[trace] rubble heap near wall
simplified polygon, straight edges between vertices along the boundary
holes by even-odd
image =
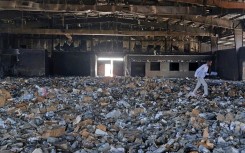
[[[226,152],[232,153],[245,152],[245,140],[244,136],[245,128],[245,116],[244,109],[245,105],[244,82],[231,82],[216,80],[208,80],[210,95],[207,99],[200,96],[195,98],[186,98],[186,95],[195,87],[195,80],[189,79],[133,78],[128,77],[108,78],[103,78],[61,77],[59,78],[7,78],[1,81],[0,100],[0,151],[43,153],[49,152],[53,153],[58,152],[74,152],[78,153],[95,152],[122,153],[124,152],[137,153],[149,152],[147,153],[176,152],[178,153],[189,152],[195,153],[200,152],[210,153],[209,152],[217,153]]]

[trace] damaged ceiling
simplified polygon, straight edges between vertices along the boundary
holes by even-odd
[[[245,15],[244,13],[245,3],[238,1],[216,0],[58,0],[60,1],[52,0],[22,0],[6,1],[0,0],[0,21],[1,33],[41,35],[63,35],[67,34],[74,35],[92,35],[125,36],[146,37],[144,36],[157,37],[170,37],[176,39],[183,39],[192,37],[197,39],[201,42],[210,42],[210,37],[219,37],[218,45],[234,45],[234,28],[243,29]]]

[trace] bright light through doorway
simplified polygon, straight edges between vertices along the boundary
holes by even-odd
[[[113,57],[115,58],[107,57],[100,57],[99,56],[98,61],[110,61],[110,64],[105,64],[105,76],[108,76],[113,77],[113,61],[123,61],[123,58],[117,57],[118,58]]]
[[[111,64],[105,64],[105,76],[112,76],[111,69]]]
[[[115,61],[123,61],[123,58],[109,58],[103,57],[99,57],[98,60],[101,61],[106,61],[110,60]]]

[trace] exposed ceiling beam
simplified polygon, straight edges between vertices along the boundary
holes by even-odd
[[[214,18],[224,18],[225,16],[229,14],[230,13],[223,13],[218,15]]]
[[[64,28],[64,25],[68,24],[68,25],[73,27],[72,29],[76,28],[80,28],[81,25],[83,29],[87,29],[83,26],[90,26],[94,27],[93,30],[97,25],[97,29],[104,30],[100,26],[108,24],[113,24],[113,28],[119,28],[127,30],[128,28],[127,26],[135,26],[142,28],[152,28],[152,26],[155,30],[158,29],[163,29],[173,31],[187,32],[187,31],[191,33],[209,33],[213,32],[209,29],[201,29],[197,27],[190,27],[183,25],[173,24],[175,25],[169,25],[169,23],[165,21],[149,22],[149,21],[133,19],[126,19],[115,17],[100,17],[96,18],[92,17],[86,18],[70,18],[66,17],[63,22],[61,19],[62,18],[43,19],[41,21],[35,20],[28,20],[28,17],[25,21],[25,25],[21,25],[21,21],[20,21],[16,24],[13,22],[2,24],[0,26],[2,28],[15,28],[19,26],[22,26],[22,28],[45,28],[49,27]],[[123,28],[121,28],[121,25],[126,25],[127,29]],[[50,21],[52,21],[52,26],[50,22]],[[132,27],[131,30],[135,29]]]
[[[223,19],[211,17],[209,16],[191,15],[186,16],[182,15],[154,15],[158,17],[158,23],[163,22],[163,20],[162,22],[163,17],[165,20],[164,22],[166,22],[170,19],[169,18],[173,19],[182,20],[186,20],[192,22],[196,22],[201,24],[208,25],[216,27],[221,27],[231,29],[233,29],[233,21],[227,19]],[[11,12],[13,11],[6,11],[8,12],[2,11],[0,11],[0,19],[9,19],[22,18],[22,13],[19,11],[12,13]],[[70,19],[71,20],[71,21],[80,20],[84,20],[81,22],[89,22],[90,19],[91,20],[101,20],[105,18],[101,17],[97,17],[99,18],[93,17],[90,18],[88,17],[80,19]],[[115,17],[117,17],[117,15],[120,20],[123,20],[128,21],[133,19],[123,19],[123,17],[115,14]],[[29,14],[24,13],[24,17],[25,17]],[[35,15],[31,14],[28,15],[30,16],[34,16],[35,18]],[[149,22],[147,21],[141,21],[144,22]],[[64,19],[68,21],[69,19],[66,19]],[[167,17],[168,19],[167,21],[166,19]],[[136,20],[133,22],[137,22]],[[55,15],[54,13],[53,15]],[[51,14],[50,16],[52,16]],[[86,21],[87,19],[88,21]]]
[[[158,28],[162,28],[166,29],[167,25],[167,22],[152,22],[143,20],[133,19],[129,19],[117,17],[95,17],[79,18],[81,17],[73,18],[66,18],[65,16],[64,20],[64,24],[78,24],[76,23],[87,24],[102,23],[112,22],[110,23],[126,24],[130,25],[145,26],[153,26]],[[54,24],[61,24],[61,19],[53,19]]]
[[[214,35],[213,34],[209,29],[203,29],[195,27],[191,27],[183,25],[184,26],[176,25],[170,25],[169,28],[169,30],[175,31],[179,32],[177,31],[181,32],[185,31],[187,32],[200,34],[198,33],[210,33],[210,35]]]
[[[229,29],[233,29],[234,28],[234,24],[233,21],[225,19],[214,18],[209,16],[205,17],[206,16],[200,16],[192,15],[186,16],[188,15],[184,16],[176,16],[172,15],[167,17],[169,17],[169,18],[186,20],[199,23],[202,24],[211,26],[216,27],[221,27]],[[164,17],[166,17],[165,15]]]
[[[190,21],[193,22],[198,22],[198,23],[212,26],[217,27],[221,27],[231,29],[233,28],[233,21],[225,19],[221,19],[208,16],[194,15],[183,15],[176,13],[178,14],[164,14],[158,13],[153,16],[160,18],[159,21],[163,21],[162,20],[164,16],[164,19],[169,18],[184,20]],[[27,16],[31,16],[38,17],[38,12],[32,12],[32,13],[28,11],[24,12],[16,10],[14,11],[0,11],[0,18],[5,19],[18,18],[22,18]],[[61,15],[63,14],[64,16],[68,15],[68,13],[62,14],[64,13],[52,12],[46,12],[46,14],[50,17],[54,15]],[[79,16],[83,15],[81,14],[86,15],[89,11],[91,12],[91,10],[88,10],[84,12],[76,12],[79,14],[70,13],[70,17],[72,15]],[[118,12],[114,12],[113,16],[124,17]],[[0,7],[4,7],[2,6],[1,5],[1,0],[0,2]],[[178,10],[178,7],[175,8]],[[43,13],[45,12],[41,12],[39,13]],[[7,1],[10,3],[12,2]],[[147,6],[150,7],[152,6]],[[94,18],[97,19],[99,18]]]
[[[212,36],[212,34],[206,32],[204,33],[198,33],[184,32],[180,32],[160,31],[128,31],[108,30],[90,30],[84,29],[86,30],[80,29],[66,29],[68,30],[62,29],[31,29],[13,28],[2,28],[1,31],[1,33],[17,34],[31,34],[50,35],[63,35],[67,34],[74,35],[98,35],[117,36],[179,36],[183,35],[188,36]]]
[[[218,0],[206,0],[206,5],[210,6],[214,6],[227,9],[244,9],[245,7],[245,3],[243,2],[234,1]],[[203,5],[203,0],[169,0],[167,1],[177,2],[186,3],[199,5]]]
[[[239,14],[231,18],[230,19],[230,20],[234,20],[239,18],[245,15],[243,14]]]
[[[186,7],[164,6],[158,6],[136,5],[86,5],[64,4],[55,4],[37,3],[30,1],[26,1],[22,2],[18,1],[0,1],[0,9],[3,10],[14,10],[29,11],[50,12],[84,12],[88,11],[109,12],[118,12],[137,13],[141,13],[151,15],[166,15],[170,14],[179,15],[200,15],[203,13],[201,12],[199,7]]]

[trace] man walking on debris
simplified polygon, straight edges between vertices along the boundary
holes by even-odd
[[[191,97],[195,97],[196,95],[197,90],[199,89],[202,84],[204,87],[204,92],[203,97],[209,96],[208,95],[208,88],[207,84],[204,79],[206,75],[210,75],[207,73],[209,68],[212,64],[212,61],[210,60],[208,60],[206,64],[204,64],[198,68],[195,72],[195,75],[194,75],[197,79],[197,83],[195,89],[194,88],[193,92],[189,93],[188,97],[193,96]]]

